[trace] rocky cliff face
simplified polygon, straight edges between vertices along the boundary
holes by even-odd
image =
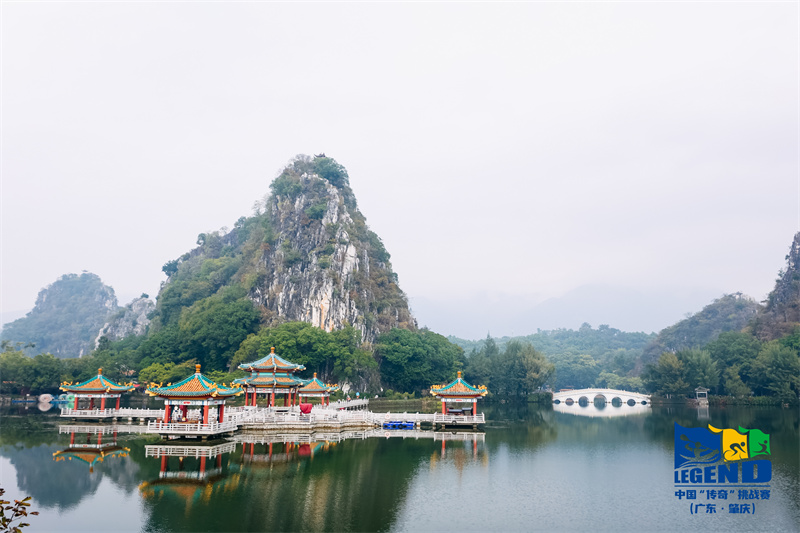
[[[304,173],[298,179],[303,191],[297,195],[272,195],[267,207],[271,223],[278,236],[274,247],[264,250],[258,261],[258,268],[263,270],[263,282],[253,287],[250,293],[255,302],[279,316],[291,320],[305,321],[329,331],[340,328],[347,323],[360,329],[365,340],[372,341],[378,333],[397,327],[407,328],[414,325],[404,297],[389,264],[389,255],[375,235],[366,228],[363,218],[353,204],[348,206],[344,196],[337,187],[316,174]]]
[[[155,302],[148,298],[143,296],[134,300],[110,317],[97,334],[94,343],[95,349],[98,345],[100,338],[105,337],[110,341],[120,340],[130,335],[142,335],[146,332],[150,322],[148,315],[155,310]]]
[[[392,271],[389,254],[378,236],[367,227],[365,218],[358,209],[346,170],[330,158],[297,156],[271,185],[272,194],[258,206],[254,217],[241,217],[230,232],[201,234],[198,239],[200,247],[163,267],[170,278],[158,297],[162,324],[176,319],[177,311],[171,310],[179,304],[186,306],[196,294],[205,295],[229,285],[240,285],[250,299],[261,311],[262,323],[268,326],[287,321],[304,321],[329,331],[351,325],[360,330],[364,341],[371,342],[381,333],[396,328],[416,329],[416,324],[408,309],[407,299],[399,287],[396,274]]]
[[[790,333],[797,327],[800,327],[800,233],[796,233],[786,258],[787,264],[785,268],[781,270],[774,289],[768,296],[765,309],[759,315],[753,324],[753,333],[763,340],[771,340]]]

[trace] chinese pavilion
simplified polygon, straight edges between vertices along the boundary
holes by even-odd
[[[266,394],[269,398],[269,407],[275,406],[276,400],[276,395],[284,395],[284,406],[293,406],[298,404],[297,390],[307,382],[294,374],[305,369],[305,366],[292,363],[275,354],[275,350],[273,346],[269,355],[254,362],[242,364],[238,367],[252,374],[248,377],[238,379],[233,382],[244,388],[246,394],[245,405],[256,406],[257,394]]]
[[[165,400],[164,424],[170,424],[178,417],[177,423],[189,422],[188,408],[196,406],[202,408],[201,417],[199,421],[203,426],[209,426],[210,407],[216,406],[216,424],[222,424],[224,420],[224,408],[226,399],[242,394],[242,389],[223,387],[205,377],[200,371],[199,363],[194,374],[173,385],[163,386],[152,386],[146,390],[147,394]]]
[[[89,398],[89,410],[95,409],[94,398],[100,398],[100,410],[106,410],[106,399],[111,398],[116,398],[116,409],[120,409],[120,401],[121,393],[130,391],[134,389],[133,384],[120,385],[102,375],[102,368],[99,368],[96,376],[86,381],[75,385],[65,382],[61,384],[59,389],[75,396],[73,409],[77,410],[80,398]]]
[[[309,381],[304,385],[298,389],[298,394],[301,401],[302,401],[303,397],[317,397],[321,398],[321,405],[330,405],[329,397],[331,393],[339,389],[339,387],[335,385],[327,385],[317,378],[317,374],[316,371],[313,375],[313,379]]]
[[[442,400],[442,414],[447,414],[447,405],[451,404],[449,409],[450,413],[458,412],[460,414],[477,416],[477,399],[486,395],[488,391],[485,386],[474,387],[462,379],[460,370],[455,381],[447,385],[431,386],[430,394]],[[458,409],[453,406],[454,403],[464,404],[463,403],[471,404],[471,409]]]

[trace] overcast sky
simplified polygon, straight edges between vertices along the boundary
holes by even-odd
[[[762,300],[771,289],[800,221],[798,166],[798,3],[306,3],[4,3],[2,10],[2,311],[21,314],[32,308],[38,291],[65,273],[89,270],[113,287],[123,304],[144,291],[154,297],[164,276],[160,266],[192,249],[199,233],[230,226],[268,192],[269,183],[293,155],[324,152],[347,167],[357,200],[371,228],[383,239],[419,322],[441,333],[476,338],[492,334],[530,333],[548,322],[524,315],[539,303],[594,288],[654,298],[649,305],[627,306],[629,318],[591,315],[622,329],[658,330],[724,293],[740,291]],[[574,327],[586,318],[577,313],[561,326]]]

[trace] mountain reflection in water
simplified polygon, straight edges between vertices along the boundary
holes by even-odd
[[[156,436],[137,433],[139,425],[69,425],[53,413],[18,409],[4,410],[0,426],[0,472],[3,486],[13,498],[31,495],[39,516],[31,518],[31,530],[136,531],[358,531],[483,530],[492,528],[504,531],[558,530],[625,531],[659,530],[796,531],[800,522],[800,459],[800,417],[795,409],[711,408],[702,412],[684,407],[614,406],[548,406],[488,403],[485,432],[430,432],[401,430],[297,435],[239,433],[231,440],[163,442]],[[757,515],[740,516],[721,512],[714,516],[691,515],[686,500],[677,500],[673,481],[674,425],[757,428],[770,435],[773,469],[770,499],[756,502]],[[85,461],[75,457],[87,450],[128,450]],[[54,460],[72,454],[73,460]]]

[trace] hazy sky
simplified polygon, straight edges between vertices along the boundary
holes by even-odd
[[[419,322],[447,335],[509,334],[503,324],[517,320],[516,334],[534,332],[540,323],[525,318],[526,309],[580,288],[597,287],[642,295],[688,295],[668,317],[656,318],[660,302],[630,310],[641,322],[609,323],[622,329],[659,329],[724,293],[740,291],[762,300],[770,290],[800,223],[798,165],[798,3],[306,3],[12,3],[2,5],[2,312],[30,311],[39,290],[67,272],[92,271],[115,289],[122,304],[145,291],[154,297],[164,276],[160,266],[192,249],[199,233],[230,226],[268,192],[269,183],[293,155],[324,152],[347,167],[361,211],[384,242]]]

